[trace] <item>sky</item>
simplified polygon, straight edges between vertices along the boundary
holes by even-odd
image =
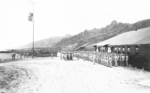
[[[33,12],[33,1],[34,3],[34,23],[35,41],[48,38],[50,37],[61,36],[68,34],[74,35],[79,33],[85,30],[85,29],[89,30],[95,28],[99,28],[104,27],[109,24],[114,20],[118,22],[128,23],[132,23],[145,19],[149,19],[150,17],[150,1],[148,0],[0,0],[0,42],[1,42],[0,46],[0,50],[5,49],[16,48],[32,42],[33,34],[33,23],[30,21],[28,21],[29,12]]]

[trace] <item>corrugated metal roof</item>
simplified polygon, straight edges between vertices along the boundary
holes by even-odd
[[[150,27],[147,28],[141,29],[140,29],[136,31],[125,32],[125,33],[118,35],[112,38],[96,44],[94,45],[100,46],[107,45],[105,44],[114,45],[125,45],[130,44],[128,45],[133,44],[150,44]]]
[[[147,37],[135,43],[136,44],[150,44],[150,36]],[[149,33],[150,33],[150,32],[149,31]]]

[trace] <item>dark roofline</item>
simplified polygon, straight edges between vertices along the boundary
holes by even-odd
[[[108,45],[106,46],[111,46],[109,47],[114,46],[150,46],[150,44],[130,44],[118,45],[110,45],[106,44],[106,45],[101,45],[101,47]],[[96,44],[95,46],[97,46]]]

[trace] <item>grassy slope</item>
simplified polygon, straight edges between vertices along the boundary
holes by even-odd
[[[124,23],[120,23],[119,21],[119,23],[115,21],[111,22],[111,24],[106,26],[106,27],[101,28],[99,29],[95,29],[97,28],[90,30],[86,30],[80,33],[69,38],[62,39],[61,41],[54,45],[58,48],[62,48],[62,47],[74,49],[79,47],[88,43],[88,45],[91,44],[97,43],[105,40],[115,36],[122,33],[129,31],[135,30],[143,28],[148,27],[150,26],[150,19],[146,19],[146,20],[139,21],[133,24]]]
[[[54,45],[61,40],[65,38],[67,38],[71,36],[72,35],[66,35],[62,37],[52,37],[45,39],[37,41],[36,40],[34,44],[35,48],[42,48],[53,47],[53,45]],[[32,43],[26,45],[20,48],[24,49],[27,48],[32,48]]]

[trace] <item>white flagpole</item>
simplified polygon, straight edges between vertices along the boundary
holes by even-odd
[[[33,18],[32,16],[33,24],[33,47],[32,45],[33,49],[33,53],[32,58],[34,58],[34,0],[33,3]]]

